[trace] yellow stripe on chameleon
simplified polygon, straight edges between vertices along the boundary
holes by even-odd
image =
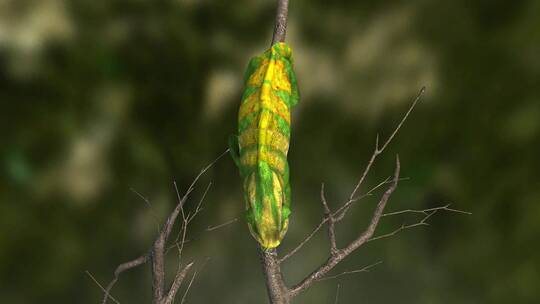
[[[265,59],[260,62],[260,63],[258,67],[249,78],[247,82],[248,87],[249,86],[256,87],[262,86],[261,85],[265,77],[266,68],[269,62],[269,59]]]
[[[248,96],[242,103],[240,107],[238,117],[239,121],[241,120],[248,115],[254,112],[258,112],[260,109],[260,99],[259,101],[260,90],[257,90]]]
[[[251,167],[256,165],[257,163],[258,151],[256,150],[252,150],[254,151],[250,151],[243,153],[240,157],[240,159],[241,165]]]
[[[283,157],[275,152],[269,151],[265,149],[261,149],[261,151],[254,150],[243,153],[240,159],[241,165],[249,167],[254,167],[257,163],[257,161],[263,161],[267,163],[272,168],[279,172],[277,173],[283,174],[286,166],[286,162]]]
[[[271,118],[268,122],[268,125],[267,129],[282,132],[282,131],[287,133],[285,133],[288,137],[287,129],[283,130],[285,128],[290,126],[283,124],[283,121],[281,117],[275,114],[273,114]],[[240,134],[241,137],[244,132],[254,129],[259,129],[259,125],[258,116],[254,116],[247,121],[246,125],[243,130]],[[244,145],[247,146],[249,145]]]
[[[239,143],[240,149],[244,149],[244,148],[252,146],[258,143],[258,136],[259,130],[255,128],[251,128],[253,129],[248,129],[243,132],[239,137]]]
[[[280,151],[286,155],[288,151],[289,146],[289,142],[288,138],[279,132],[275,131],[272,129],[263,130],[259,129],[248,129],[243,132],[239,137],[239,145],[241,149],[245,148],[250,147],[259,143],[267,145],[276,150]],[[261,131],[265,133],[265,140],[264,142],[259,139]]]
[[[286,165],[286,161],[278,154],[274,152],[269,151],[265,149],[263,149],[259,152],[259,156],[260,160],[265,161],[269,164],[271,168],[273,168],[279,172],[277,173],[283,174],[285,170]]]
[[[264,196],[263,199],[262,213],[261,222],[258,226],[261,237],[263,241],[268,243],[268,245],[273,246],[274,243],[279,242],[278,237],[279,233],[278,233],[276,225],[272,211],[272,202],[269,197]],[[268,247],[267,245],[264,246]]]
[[[291,84],[289,80],[287,72],[285,67],[285,63],[282,61],[277,61],[275,67],[275,72],[274,76],[272,80],[272,88],[275,90],[282,90],[288,93],[289,95],[291,92]]]
[[[276,150],[281,151],[285,155],[287,155],[289,146],[289,139],[280,133],[271,129],[259,129],[259,133],[258,144],[268,146]]]
[[[262,67],[261,68],[265,69],[264,80],[267,81],[272,81],[274,75],[274,71],[276,63],[276,61],[275,59],[271,59],[267,62],[266,66]],[[263,85],[264,87],[264,83],[263,81]]]
[[[248,115],[254,112],[257,112],[261,110],[261,108],[265,108],[281,117],[290,125],[290,113],[289,109],[282,99],[270,91],[269,94],[264,95],[260,93],[260,89],[247,97],[245,102],[240,105],[238,120],[240,121]]]
[[[281,219],[281,215],[283,202],[283,191],[281,179],[275,172],[272,172],[273,180],[272,178],[274,200],[275,200],[278,212],[278,218]]]
[[[272,60],[264,59],[261,63],[258,68],[251,76],[248,80],[247,84],[248,86],[259,87],[262,85],[264,80],[272,82],[272,88],[276,90],[281,90],[285,91],[290,94],[291,92],[291,86],[286,69],[285,62],[281,60]]]
[[[284,101],[272,91],[270,91],[272,93],[268,94],[268,97],[263,99],[261,96],[261,98],[263,107],[266,108],[275,113],[281,117],[290,125],[290,111],[288,107]]]
[[[255,173],[252,173],[249,178],[248,185],[248,189],[247,187],[248,193],[248,197],[249,201],[246,203],[249,203],[251,208],[255,208],[256,198],[257,193],[256,192],[257,187],[256,186],[256,182]],[[246,209],[247,211],[248,207],[246,204]]]

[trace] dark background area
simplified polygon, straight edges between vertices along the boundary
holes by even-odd
[[[427,1],[320,1],[292,0],[287,41],[293,47],[301,99],[293,112],[292,139],[289,157],[293,198],[291,226],[280,251],[285,252],[296,245],[319,221],[323,211],[319,199],[320,182],[325,182],[328,200],[334,208],[347,198],[371,154],[377,133],[388,136],[422,86],[428,87],[424,98],[372,172],[364,190],[392,174],[394,154],[399,153],[404,177],[386,210],[431,208],[451,203],[453,208],[470,211],[472,215],[441,213],[430,219],[431,226],[408,230],[396,236],[366,245],[339,265],[334,273],[384,261],[370,271],[320,283],[295,301],[299,303],[332,303],[340,283],[340,303],[537,303],[540,297],[540,263],[538,235],[540,228],[540,1]],[[227,136],[235,131],[243,71],[250,57],[269,48],[276,1],[235,1],[182,0],[170,1],[112,0],[106,1],[12,0],[0,2],[0,303],[97,303],[103,294],[85,273],[86,269],[105,285],[117,264],[145,252],[156,233],[156,226],[175,205],[174,179],[183,192],[201,168],[227,149]],[[202,268],[187,297],[187,303],[264,303],[266,295],[255,246],[242,217],[241,181],[231,159],[224,157],[203,177],[187,205],[194,207],[209,181],[213,181],[202,212],[191,227],[184,262],[194,259]],[[323,261],[328,252],[326,236],[322,233],[284,266],[287,282],[294,283]],[[112,293],[122,303],[149,303],[151,287],[149,266],[124,274]],[[338,228],[341,245],[363,231],[377,198],[362,200]],[[403,223],[414,223],[420,217],[409,215],[383,219],[376,234],[388,233]],[[239,221],[210,233],[203,230],[235,218]],[[130,189],[134,189],[149,199],[150,207]],[[175,271],[175,253],[171,253],[168,265]]]

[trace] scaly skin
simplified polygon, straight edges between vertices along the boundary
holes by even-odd
[[[287,231],[290,212],[291,192],[289,182],[289,167],[287,162],[290,134],[290,109],[297,104],[299,98],[296,77],[293,70],[292,51],[285,43],[277,43],[260,56],[252,58],[249,64],[244,77],[245,87],[238,118],[238,136],[232,136],[230,140],[230,148],[231,154],[240,171],[243,182],[243,186],[246,205],[246,218],[251,233],[264,249],[270,249],[278,246]]]

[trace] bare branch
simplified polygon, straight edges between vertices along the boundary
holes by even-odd
[[[209,226],[202,232],[211,232],[223,228],[232,224],[233,224],[239,220],[238,218],[234,218],[225,222],[224,223],[213,226]],[[180,240],[179,240],[182,234],[181,232],[180,232],[176,241],[168,247],[165,253],[166,255],[171,249],[175,248],[179,248],[177,247],[180,246]],[[193,238],[182,240],[183,244],[198,240],[201,236],[200,235]]]
[[[348,200],[339,209],[332,213],[328,205],[324,196],[324,184],[321,188],[321,200],[323,204],[325,215],[323,219],[307,238],[302,241],[298,246],[280,260],[281,263],[293,255],[309,241],[317,231],[321,229],[324,224],[327,223],[331,249],[331,254],[325,263],[324,263],[299,283],[290,289],[290,295],[293,297],[310,287],[313,283],[320,280],[343,259],[371,239],[380,219],[383,215],[384,209],[389,198],[396,188],[399,181],[400,165],[399,160],[396,156],[396,168],[392,179],[387,179],[377,185],[369,191],[363,196],[357,197],[358,190],[365,180],[373,165],[376,159],[387,147],[401,128],[404,123],[420,99],[426,88],[422,88],[419,92],[403,118],[381,147],[379,144],[379,137],[377,134],[375,148],[358,182],[351,193]],[[353,203],[364,197],[371,195],[373,191],[389,183],[390,185],[379,201],[373,215],[370,223],[367,228],[359,237],[352,241],[344,249],[338,249],[335,240],[335,223],[341,221]]]
[[[364,272],[369,272],[371,268],[383,263],[384,262],[381,261],[374,263],[364,267],[360,269],[350,271],[346,271],[336,275],[324,277],[318,280],[321,281],[335,279],[340,277],[348,275],[353,274]]]
[[[210,226],[206,228],[207,233],[208,232],[219,229],[234,223],[238,221],[238,218],[233,218],[235,219],[230,220],[218,225],[214,226]]]
[[[202,211],[202,204],[209,190],[212,185],[212,181],[211,183],[210,181],[202,196],[195,210],[195,214],[196,214],[201,211]]]
[[[194,264],[194,262],[191,262],[182,269],[181,269],[180,265],[177,272],[177,273],[169,291],[166,298],[164,299],[163,304],[170,304],[174,303],[175,298],[176,294],[179,289],[181,285],[183,280],[191,268]]]
[[[284,42],[287,28],[288,8],[289,0],[278,0],[278,3],[276,13],[275,24],[271,46],[279,42]]]
[[[197,272],[195,271],[189,283],[187,288],[186,289],[182,298],[181,303],[182,304],[184,303],[188,293],[192,285],[197,274]]]
[[[263,267],[263,272],[265,275],[267,291],[269,297],[270,303],[275,304],[288,304],[290,300],[288,289],[285,285],[282,275],[279,263],[277,252],[275,249],[266,250],[260,247],[259,248],[259,252],[261,263]]]
[[[322,183],[321,186],[321,191],[320,195],[324,210],[324,218],[325,218],[328,225],[328,229],[327,230],[330,243],[330,249],[331,255],[335,255],[336,254],[338,250],[336,242],[335,229],[335,221],[334,216],[330,210],[325,197],[324,190],[324,183]]]
[[[389,233],[374,237],[370,238],[367,242],[372,241],[390,237],[395,235],[404,230],[420,226],[429,226],[427,220],[435,214],[440,211],[445,211],[469,215],[473,213],[460,210],[448,208],[451,204],[446,204],[448,205],[437,207],[420,210],[414,210],[410,209],[388,213],[381,215],[384,216],[390,216],[403,214],[408,213],[417,213],[426,215],[418,222],[413,224],[403,224],[400,227]]]
[[[97,280],[87,269],[85,272],[98,286],[105,294],[106,292],[106,290]],[[121,303],[109,294],[108,297],[114,302],[118,304],[120,304]]]
[[[167,219],[153,245],[152,254],[153,289],[154,301],[159,302],[162,300],[164,291],[165,270],[164,267],[164,258],[167,240],[172,230],[175,220],[181,211],[184,222],[184,235],[183,239],[185,239],[185,233],[187,225],[187,219],[183,211],[183,206],[188,196],[193,190],[196,183],[205,172],[209,169],[222,157],[229,151],[229,148],[211,163],[202,169],[188,188],[183,197],[180,197],[179,192],[177,191],[178,201],[177,205]],[[174,181],[175,189],[178,190],[178,189]]]
[[[375,186],[369,190],[369,191],[362,195],[354,197],[353,199],[350,199],[344,204],[334,212],[334,217],[336,222],[339,222],[344,219],[348,211],[352,205],[360,200],[373,195],[373,191],[374,192],[383,186],[389,184],[391,184],[393,181],[391,177],[387,177],[386,179]],[[408,178],[399,178],[397,182],[410,179]]]
[[[399,180],[400,166],[399,158],[396,155],[396,166],[392,183],[382,196],[374,212],[370,223],[367,228],[359,237],[352,241],[345,247],[329,257],[325,263],[324,263],[299,283],[291,288],[290,292],[293,297],[304,291],[326,275],[331,270],[340,262],[351,253],[367,242],[372,237],[375,230],[382,215],[387,202],[391,195],[397,187],[398,181]]]
[[[284,256],[280,259],[279,258],[279,263],[282,263],[289,258],[298,252],[305,244],[309,242],[314,235],[320,230],[327,221],[329,219],[325,218],[324,218],[312,232],[300,243],[291,251]]]
[[[187,287],[182,298],[181,303],[182,304],[184,303],[188,293],[198,273],[199,272],[203,269],[207,262],[208,262],[209,258],[207,258],[205,262],[202,265],[199,270],[195,270],[195,271],[190,281],[190,282]]]
[[[197,182],[203,174],[207,171],[220,159],[229,152],[228,148],[212,162],[201,170],[192,182],[182,197],[180,196],[176,182],[174,182],[174,186],[178,200],[176,206],[165,221],[152,245],[150,252],[131,261],[119,265],[114,272],[114,278],[104,290],[104,296],[102,304],[106,304],[107,300],[111,298],[110,293],[112,288],[118,280],[120,274],[123,272],[141,265],[149,261],[152,263],[153,295],[153,303],[158,304],[166,304],[173,303],[176,294],[185,276],[193,265],[193,262],[182,268],[180,264],[182,249],[186,241],[187,225],[194,219],[196,215],[202,211],[202,203],[211,185],[209,184],[192,214],[185,214],[183,207],[189,195],[193,190]],[[180,242],[176,241],[174,245],[178,248],[179,262],[179,266],[177,272],[169,290],[165,293],[165,255],[168,251],[166,244],[177,218],[180,213],[182,214],[182,239]],[[132,189],[139,196],[151,207],[150,203],[143,195]]]
[[[152,205],[149,199],[133,188],[130,188],[130,191],[137,195],[140,198],[144,201],[148,208],[156,226],[156,231],[159,231],[159,219],[157,215],[154,211],[152,207]]]
[[[383,217],[396,215],[408,213],[418,213],[426,215],[431,212],[434,211],[446,211],[464,214],[470,215],[473,213],[469,212],[450,208],[447,208],[452,204],[446,204],[448,205],[437,207],[420,210],[409,209],[388,213],[386,213],[382,215]]]
[[[111,290],[117,281],[118,281],[119,275],[125,271],[132,269],[146,263],[149,259],[148,253],[128,262],[120,264],[116,269],[114,273],[114,277],[112,281],[110,282],[105,290],[104,297],[102,301],[102,304],[106,304],[107,300],[110,298],[109,295]]]
[[[335,222],[339,222],[343,219],[345,214],[348,209],[353,203],[358,201],[364,198],[372,195],[374,191],[378,189],[384,185],[392,182],[391,176],[371,189],[365,194],[348,201],[342,206],[333,213],[334,219],[335,217]],[[282,263],[286,260],[291,257],[299,251],[303,246],[309,242],[312,238],[324,225],[328,220],[328,218],[324,217],[321,221],[312,231],[308,236],[304,238],[302,242],[300,243],[292,250],[280,259],[279,262]],[[399,181],[406,180],[409,178],[400,178]]]
[[[130,188],[130,191],[137,195],[137,196],[143,200],[150,210],[152,209],[152,206],[149,200],[143,195],[139,192],[134,189],[135,188]]]
[[[379,147],[379,137],[377,134],[375,148],[373,153],[360,179],[351,193],[349,200],[352,200],[355,196],[358,190],[364,181],[372,166],[377,156],[381,154],[391,142],[409,116],[412,111],[418,102],[425,91],[425,87],[422,87],[411,105],[408,110],[390,136],[385,142],[382,147]]]

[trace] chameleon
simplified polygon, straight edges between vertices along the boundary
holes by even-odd
[[[287,160],[290,138],[291,109],[299,102],[299,95],[296,77],[293,68],[292,49],[286,44],[281,42],[275,44],[261,55],[253,57],[249,62],[247,69],[244,75],[244,89],[238,115],[238,135],[231,135],[229,139],[229,149],[231,156],[239,170],[243,183],[246,220],[251,234],[258,242],[263,249],[271,249],[279,246],[288,228],[291,202],[291,188],[289,182],[289,166]]]

